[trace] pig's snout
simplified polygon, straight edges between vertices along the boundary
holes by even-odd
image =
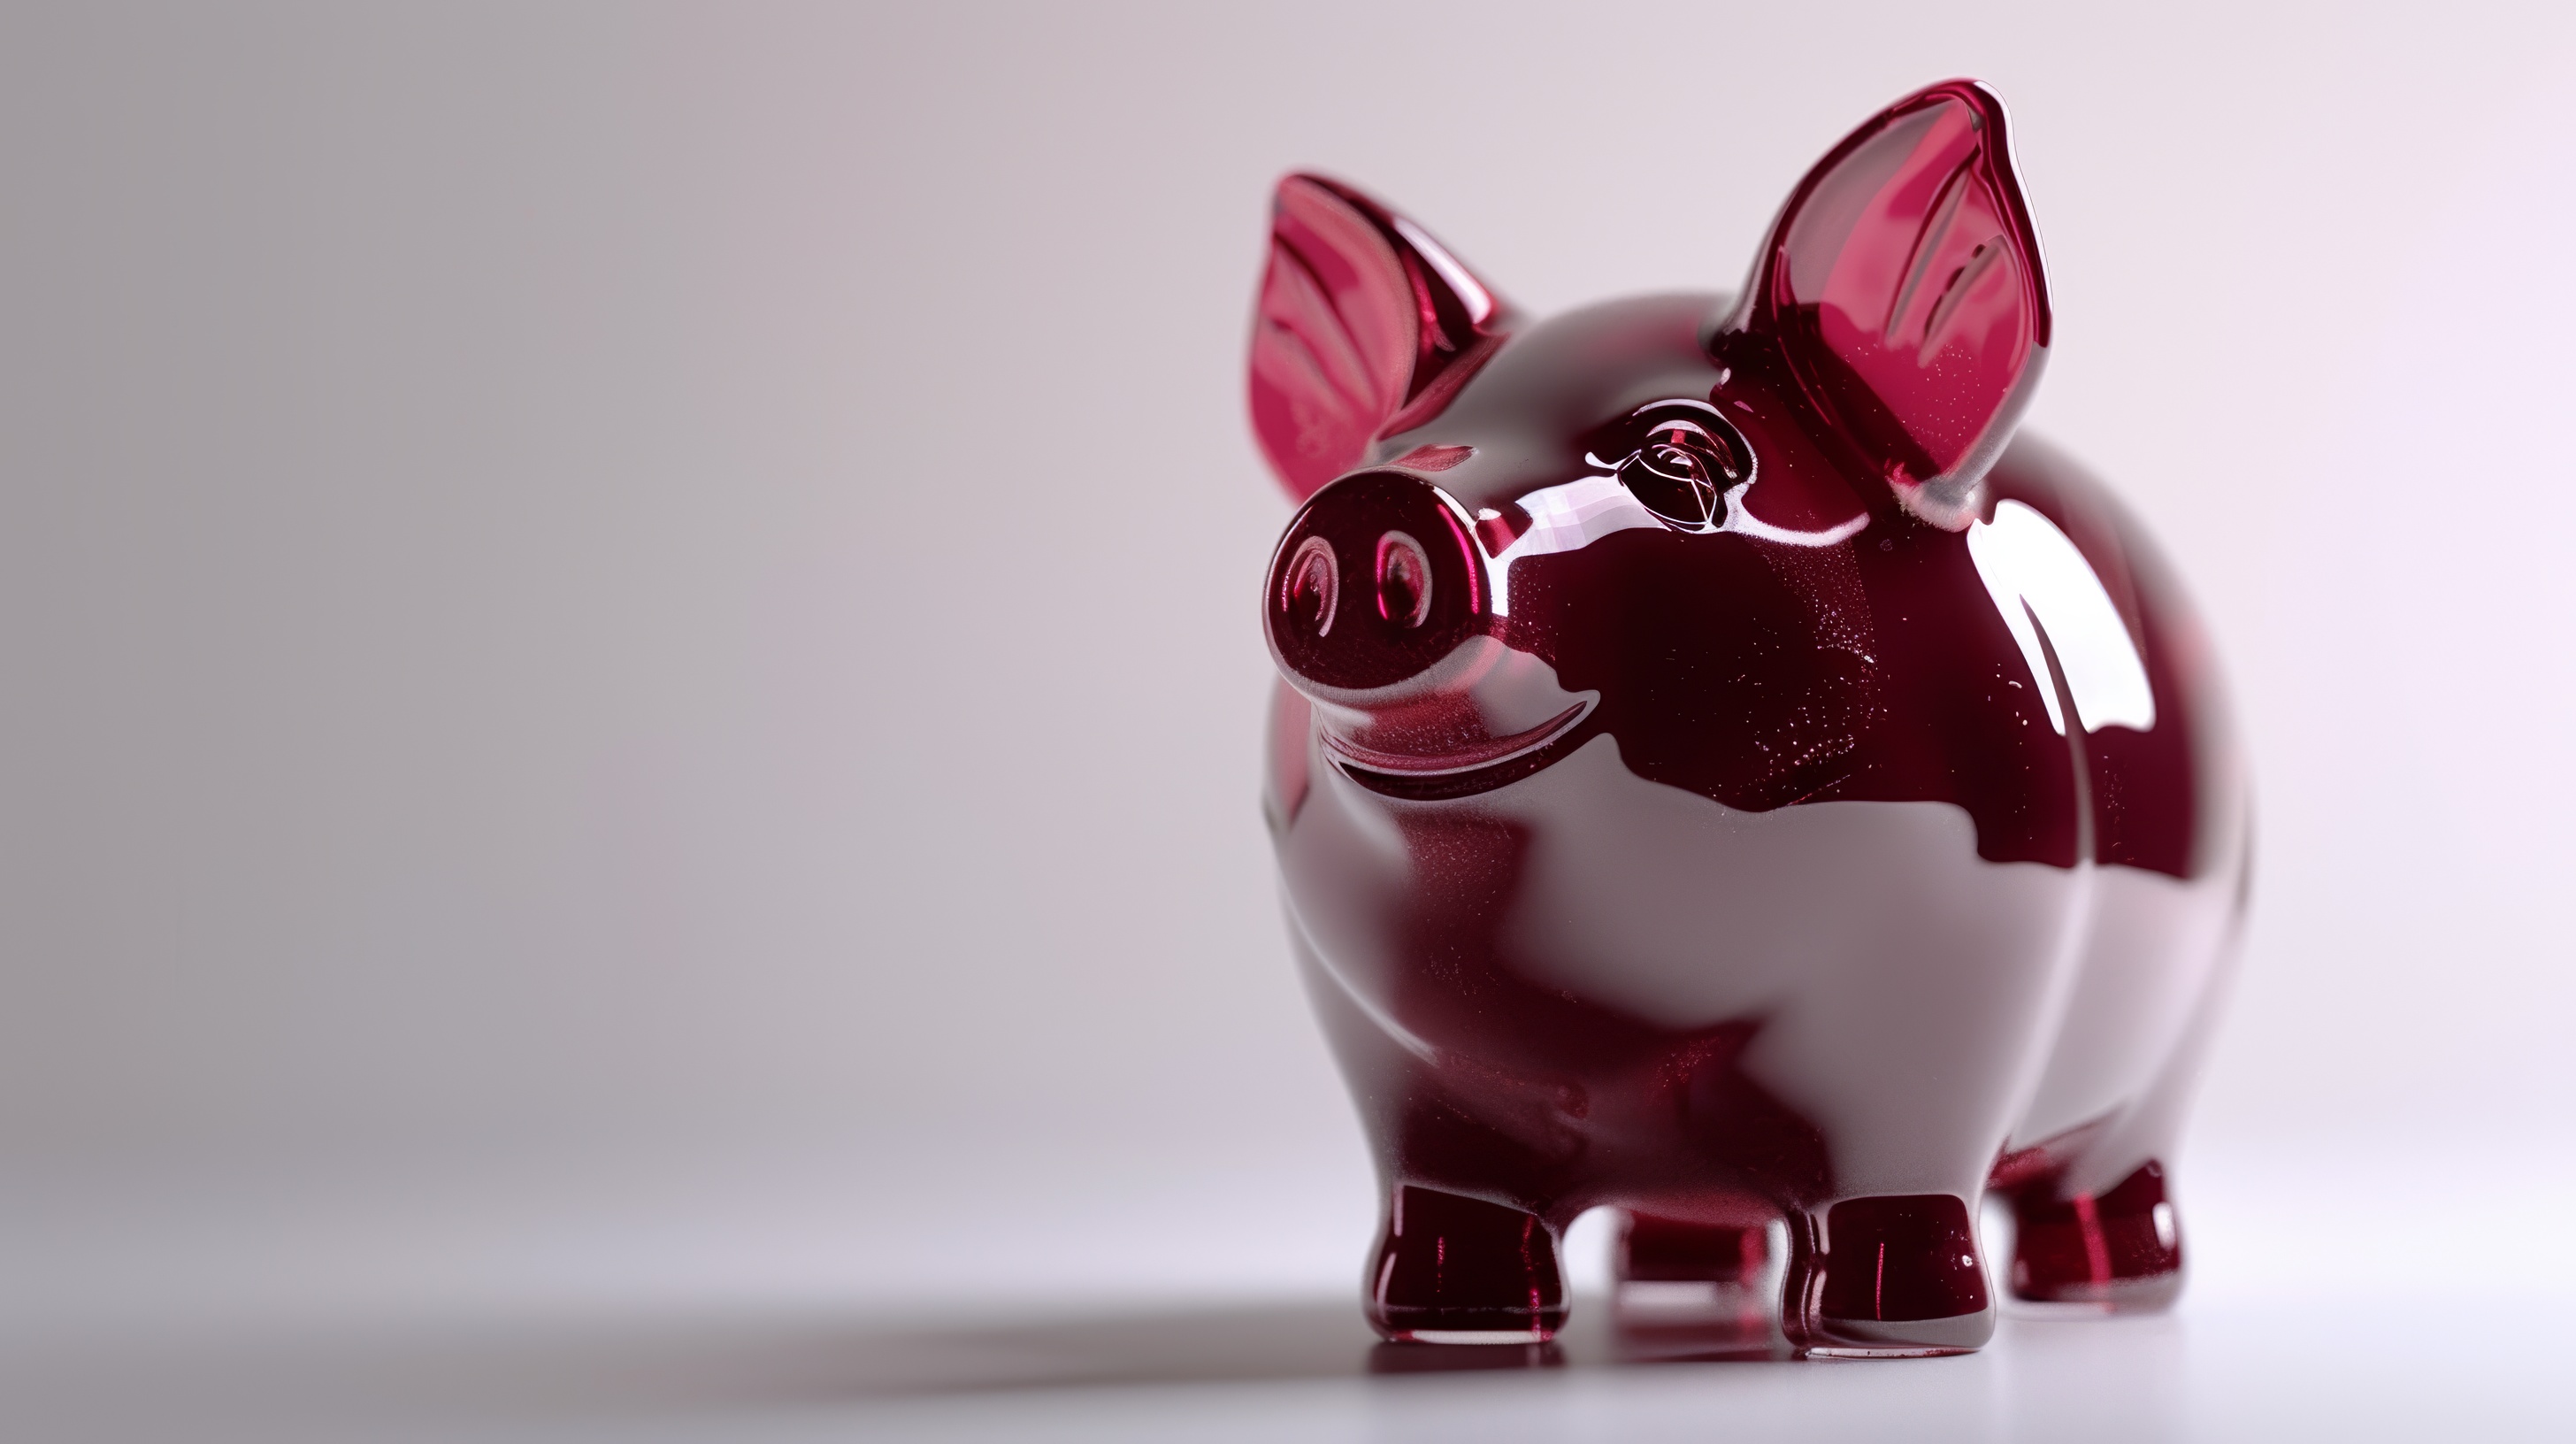
[[[1428,483],[1396,473],[1365,472],[1338,480],[1311,499],[1290,524],[1271,565],[1263,614],[1274,657],[1290,681],[1322,702],[1390,702],[1427,684],[1432,669],[1487,626],[1485,578],[1464,518]]]
[[[1293,520],[1272,560],[1264,603],[1265,628],[1282,674],[1312,702],[1326,755],[1364,785],[1402,797],[1462,796],[1522,775],[1547,746],[1585,716],[1594,698],[1566,693],[1539,658],[1511,650],[1498,635],[1483,560],[1459,510],[1428,483],[1398,473],[1364,472],[1341,479],[1317,494]]]

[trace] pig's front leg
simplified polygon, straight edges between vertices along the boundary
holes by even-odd
[[[1365,1308],[1370,1323],[1389,1340],[1435,1343],[1541,1342],[1553,1336],[1565,1323],[1568,1307],[1552,1229],[1538,1216],[1511,1206],[1401,1182],[1391,1188],[1369,1279]]]
[[[1463,1088],[1356,1002],[1293,927],[1291,943],[1321,1022],[1361,1114],[1383,1191],[1381,1228],[1364,1276],[1365,1312],[1372,1325],[1389,1340],[1432,1343],[1539,1342],[1553,1336],[1567,1318],[1568,1302],[1557,1254],[1557,1224],[1542,1216],[1547,1200],[1562,1193],[1582,1152],[1580,1140],[1552,1122],[1550,1100],[1474,1078]]]
[[[1854,1197],[1790,1216],[1790,1256],[1784,1287],[1782,1326],[1792,1345],[1809,1354],[1828,1357],[1897,1357],[1964,1352],[1981,1347],[1994,1332],[1995,1316],[1968,1201],[1956,1194],[1937,1194]]]

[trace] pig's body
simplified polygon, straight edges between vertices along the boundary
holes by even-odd
[[[1906,433],[1833,394],[1882,362],[1875,351],[1817,369],[1805,334],[1717,296],[1647,297],[1514,328],[1470,279],[1427,402],[1378,427],[1292,524],[1272,573],[1270,635],[1283,669],[1267,792],[1297,956],[1365,1118],[1388,1192],[1388,1225],[1370,1276],[1370,1315],[1393,1338],[1543,1337],[1564,1315],[1552,1235],[1596,1203],[1633,1210],[1629,1278],[1728,1282],[1756,1257],[1753,1232],[1785,1219],[1791,1246],[1782,1323],[1802,1349],[1909,1354],[1977,1346],[1993,1325],[1970,1217],[1989,1184],[2012,1194],[2022,1225],[2014,1285],[2031,1297],[2152,1305],[2172,1295],[2181,1254],[2162,1173],[2243,899],[2245,790],[2200,632],[2164,567],[2101,488],[2046,450],[1935,417]],[[1972,373],[2014,323],[2032,360],[1960,405],[2010,419],[2047,329],[2033,245],[2022,292],[1999,291],[1981,245],[1902,351],[1935,376]],[[1281,244],[1329,296],[1333,213]],[[1328,348],[1300,341],[1306,373],[1330,373]],[[1886,154],[1931,152],[1920,124]],[[1989,325],[1983,353],[1955,342],[1969,323]],[[1912,285],[1886,305],[1893,345]],[[1464,272],[1440,252],[1416,274]]]
[[[1389,1182],[1510,1205],[1560,1228],[1595,1203],[1736,1229],[1861,1195],[1980,1195],[1989,1180],[2098,1196],[2166,1157],[2238,911],[2245,863],[2243,784],[2180,600],[2143,556],[2091,558],[2095,572],[2144,576],[2133,601],[2161,725],[2181,735],[2180,757],[2124,755],[2112,733],[2058,735],[1989,592],[1964,584],[1935,599],[1874,582],[1880,554],[1865,534],[1853,542],[1853,613],[1814,621],[1798,644],[1821,650],[1857,622],[1878,669],[1903,675],[1910,633],[1937,633],[1940,670],[1976,682],[1978,742],[2010,741],[2013,766],[1982,769],[2017,856],[1987,856],[1972,811],[1948,796],[1870,796],[1875,734],[1937,735],[1943,700],[1886,685],[1835,774],[1801,800],[1758,810],[1638,772],[1638,742],[1587,724],[1547,766],[1486,792],[1429,801],[1386,795],[1327,753],[1310,707],[1281,687],[1269,798],[1296,950]],[[2101,509],[2099,493],[2024,443],[1997,468],[1996,485],[2073,533],[2066,495]],[[1686,653],[1698,619],[1677,616],[1668,648],[1635,652],[1649,669],[1719,665]],[[2143,865],[2118,859],[2124,823],[2184,843]],[[1617,551],[1666,539],[1640,528],[1593,542],[1620,571],[1647,562]],[[1918,529],[1911,540],[1968,569],[1963,535]],[[1597,675],[1595,716],[1651,679]],[[1968,761],[1940,755],[1927,793],[1940,794]],[[1690,538],[1760,558],[1778,542]],[[2106,511],[2098,545],[2140,544]],[[2142,807],[2184,811],[2139,826]]]

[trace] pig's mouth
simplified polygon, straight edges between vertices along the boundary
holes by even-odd
[[[1362,786],[1387,796],[1411,800],[1440,800],[1486,792],[1537,772],[1581,739],[1576,734],[1594,704],[1587,698],[1535,727],[1501,737],[1433,750],[1388,751],[1366,746],[1340,736],[1330,726],[1321,729],[1324,747],[1338,768]]]

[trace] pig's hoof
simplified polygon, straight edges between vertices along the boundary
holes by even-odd
[[[1390,1201],[1386,1227],[1371,1268],[1366,1309],[1371,1325],[1390,1341],[1442,1344],[1527,1344],[1547,1341],[1561,1328],[1568,1312],[1552,1234],[1536,1216],[1505,1206],[1420,1187],[1400,1186]]]
[[[2161,1165],[2151,1160],[2103,1194],[2060,1197],[2052,1180],[2043,1180],[2013,1194],[2017,1241],[2010,1280],[2015,1297],[2035,1302],[2092,1305],[2111,1312],[2152,1312],[2169,1306],[2180,1291],[2183,1276],[2179,1219],[2167,1197]]]
[[[1813,1302],[1807,1309],[1792,1309],[1793,1343],[1814,1357],[1914,1357],[1974,1351],[1991,1338],[1996,1322],[1965,1201],[1951,1194],[1865,1197],[1835,1204],[1825,1219],[1822,1255],[1811,1258],[1802,1294]]]

